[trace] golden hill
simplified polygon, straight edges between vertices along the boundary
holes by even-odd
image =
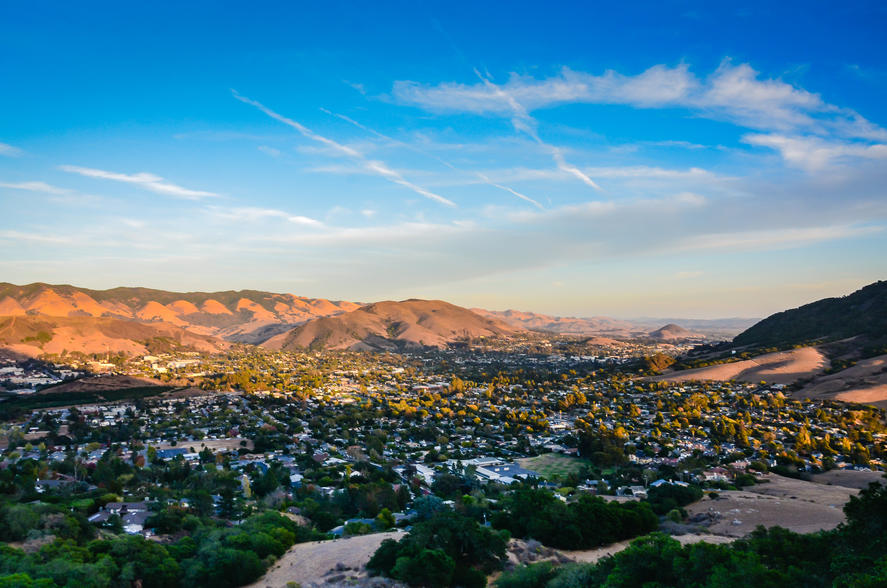
[[[108,290],[93,290],[67,285],[54,285],[37,283],[21,286],[0,282],[0,316],[39,316],[65,318],[74,317],[100,317],[154,324],[162,323],[181,327],[194,333],[243,342],[256,343],[271,335],[316,318],[341,314],[360,307],[357,303],[301,297],[293,295],[248,290],[206,293],[200,292],[179,293],[145,288],[116,288]]]
[[[515,333],[516,329],[499,320],[484,317],[467,309],[441,301],[413,299],[399,302],[388,301],[367,305],[345,314],[333,317],[317,319],[266,341],[263,346],[272,349],[304,349],[399,350],[423,347],[444,347],[450,343],[481,337],[499,337]]]
[[[24,355],[35,357],[45,353],[58,354],[65,352],[80,352],[90,354],[97,354],[122,352],[134,355],[165,351],[170,349],[183,348],[209,352],[218,352],[227,349],[231,344],[219,339],[190,332],[182,328],[164,323],[147,324],[135,321],[103,317],[80,316],[66,317],[32,316],[0,316],[0,346]]]

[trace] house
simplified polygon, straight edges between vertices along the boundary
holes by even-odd
[[[504,484],[510,484],[520,479],[525,479],[531,477],[537,477],[538,475],[535,471],[527,470],[514,463],[503,464],[477,468],[477,478],[482,482],[492,481]]]
[[[157,457],[165,461],[168,461],[178,456],[184,456],[189,452],[186,448],[182,448],[176,447],[177,448],[161,449],[156,452]]]
[[[148,502],[117,502],[109,503],[97,513],[89,517],[89,522],[99,524],[107,522],[111,516],[115,515],[119,516],[125,532],[129,534],[138,534],[143,532],[145,523],[152,513],[150,512]]]

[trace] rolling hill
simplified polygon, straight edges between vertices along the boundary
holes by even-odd
[[[214,337],[191,332],[178,326],[165,323],[148,324],[135,321],[104,317],[82,316],[58,317],[46,316],[0,316],[0,346],[25,356],[35,357],[45,353],[58,354],[65,352],[77,352],[96,354],[123,352],[132,355],[160,352],[182,348],[210,352],[219,352],[228,348],[230,343]]]
[[[153,324],[165,324],[183,328],[193,333],[239,342],[256,343],[276,333],[315,318],[341,314],[359,308],[359,304],[342,301],[333,301],[250,290],[214,292],[173,292],[144,288],[121,287],[108,290],[93,290],[67,285],[53,285],[37,283],[22,286],[0,282],[0,316],[39,316],[63,318],[84,317],[118,319]]]
[[[618,319],[604,316],[582,317],[563,317],[513,310],[495,311],[473,308],[471,310],[485,317],[498,319],[516,328],[542,332],[581,336],[600,336],[624,340],[651,338],[651,332],[665,323],[675,323],[691,332],[686,338],[698,338],[703,337],[714,340],[725,340],[730,339],[759,320],[750,318],[698,319],[676,318],[644,318]]]
[[[269,339],[262,346],[271,349],[283,350],[302,349],[325,349],[387,351],[398,351],[423,347],[444,347],[451,343],[469,338],[501,336],[512,334],[518,330],[503,322],[442,301],[410,299],[398,302],[388,301],[367,305],[345,314],[315,320]]]
[[[599,335],[620,338],[628,338],[645,335],[647,330],[631,322],[607,317],[590,317],[586,318],[568,317],[561,317],[514,310],[492,311],[472,307],[471,311],[487,318],[499,320],[515,328],[537,331],[573,335]]]
[[[757,323],[734,338],[735,346],[782,347],[805,344],[830,342],[855,337],[860,338],[859,345],[887,343],[887,281],[878,281],[846,296],[824,299],[796,308],[777,313]]]
[[[691,339],[704,339],[705,335],[693,332],[674,323],[670,323],[649,333],[648,337],[655,340],[667,342]]]
[[[732,348],[746,350],[742,355],[752,357],[736,361],[712,356],[709,366],[666,373],[655,379],[674,381],[703,380],[736,380],[750,382],[766,381],[770,383],[803,384],[792,394],[799,398],[813,398],[872,404],[887,409],[887,291],[887,281],[878,281],[846,296],[825,299],[777,313],[757,323],[734,338]],[[754,356],[756,350],[783,350]]]

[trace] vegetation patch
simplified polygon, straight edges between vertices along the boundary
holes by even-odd
[[[534,457],[521,459],[517,460],[522,468],[534,471],[547,480],[564,479],[571,474],[578,475],[593,467],[591,462],[583,458],[573,457],[558,453],[548,453]]]

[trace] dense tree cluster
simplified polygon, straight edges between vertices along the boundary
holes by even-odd
[[[506,529],[515,537],[536,539],[549,546],[571,550],[591,548],[631,538],[651,532],[658,527],[659,520],[647,503],[634,501],[625,503],[608,502],[601,498],[585,494],[574,502],[568,504],[560,500],[547,489],[522,488],[511,493],[503,501],[504,509],[493,515],[492,523],[495,527]]]
[[[62,531],[55,539],[32,554],[6,545],[0,546],[0,586],[64,586],[82,588],[140,585],[145,588],[210,586],[215,587],[235,587],[254,581],[263,574],[268,565],[295,543],[325,537],[309,528],[300,526],[278,513],[268,512],[247,519],[237,528],[219,526],[208,520],[197,519],[191,534],[165,546],[138,536],[101,534],[97,539],[93,527],[69,523],[58,526]],[[23,513],[5,509],[4,521],[14,521],[23,518]],[[40,508],[33,515],[38,520],[46,514]]]
[[[443,511],[435,514],[425,521],[415,525],[407,536],[398,541],[385,540],[366,566],[374,572],[388,576],[412,585],[433,587],[458,586],[469,588],[480,588],[486,585],[486,575],[501,567],[505,559],[505,551],[508,538],[507,532],[495,531],[480,525],[473,519],[451,511]]]
[[[558,568],[546,563],[522,567],[504,575],[497,583],[498,588],[563,588],[579,586],[616,588],[641,586],[658,587],[707,587],[748,586],[782,588],[789,586],[825,587],[875,587],[887,585],[887,486],[873,485],[844,506],[847,522],[835,530],[804,535],[777,528],[766,529],[760,527],[748,537],[727,545],[699,543],[684,546],[666,535],[655,533],[636,540],[625,550],[594,564],[575,564]]]

